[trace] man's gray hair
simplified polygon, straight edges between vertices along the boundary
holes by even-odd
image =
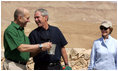
[[[40,8],[36,10],[35,13],[38,11],[40,11],[43,17],[44,16],[48,16],[47,22],[49,18],[48,11],[46,9]]]

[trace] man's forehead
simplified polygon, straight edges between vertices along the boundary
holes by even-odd
[[[26,13],[23,15],[27,18],[30,17],[30,13]]]
[[[41,11],[37,11],[34,13],[41,13]]]

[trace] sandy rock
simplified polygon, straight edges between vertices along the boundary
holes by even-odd
[[[69,55],[69,63],[71,64],[69,64],[72,68],[74,70],[86,70],[88,67],[88,65],[90,61],[90,54],[91,50],[87,50],[82,48],[67,48],[69,49],[65,51],[69,52],[71,53],[67,55]],[[89,53],[88,54],[88,52],[89,52]]]
[[[33,58],[31,57],[28,62],[27,65],[26,65],[28,70],[34,70],[34,65]]]
[[[85,54],[84,53],[84,58],[85,60],[89,60],[90,56],[91,55]]]
[[[76,60],[77,58],[77,51],[73,49],[70,51],[69,58],[72,60]]]
[[[3,70],[3,63],[5,59],[4,57],[2,58],[1,59],[1,70]]]

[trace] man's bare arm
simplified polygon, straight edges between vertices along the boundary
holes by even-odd
[[[64,46],[61,50],[63,60],[64,60],[65,65],[68,65],[68,57]]]
[[[39,44],[32,45],[28,44],[21,44],[17,49],[21,52],[36,52],[37,50],[40,51],[39,46]],[[44,51],[50,49],[52,45],[52,43],[48,42],[44,42],[46,43],[42,43],[42,49],[40,50]]]

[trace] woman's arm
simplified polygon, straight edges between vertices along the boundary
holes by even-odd
[[[93,70],[94,66],[96,59],[95,61],[96,57],[96,51],[95,47],[96,49],[95,44],[94,42],[92,49],[90,59],[90,63],[88,67],[88,70]]]

